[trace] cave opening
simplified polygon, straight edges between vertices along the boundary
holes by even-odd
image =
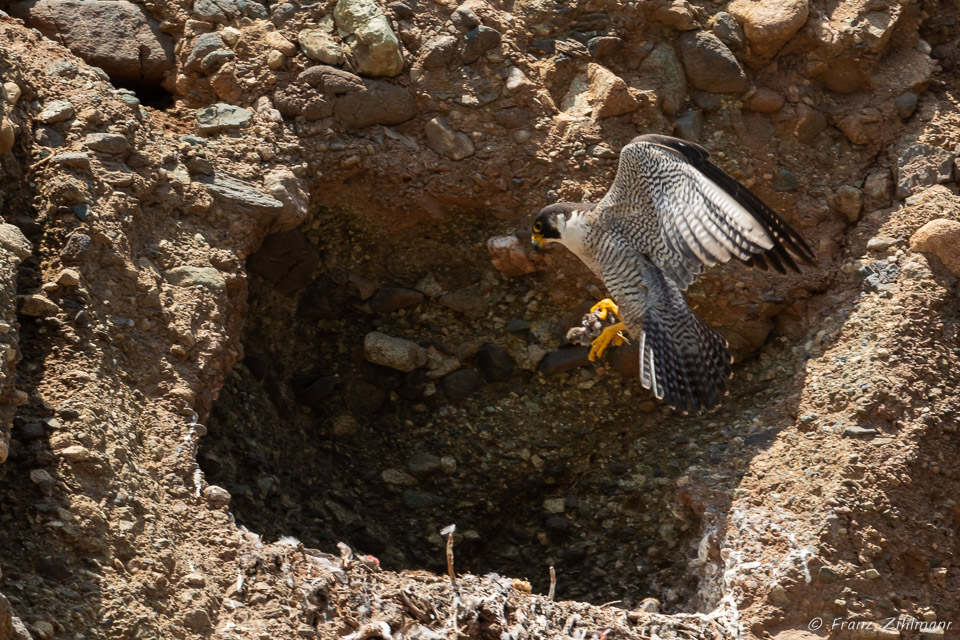
[[[446,571],[441,528],[456,523],[456,570],[527,578],[536,592],[548,591],[550,565],[557,569],[557,597],[632,607],[653,596],[672,612],[698,609],[698,579],[688,566],[697,556],[701,521],[677,500],[678,480],[691,465],[718,464],[730,438],[718,422],[680,418],[654,405],[635,379],[586,367],[547,377],[535,367],[545,351],[561,347],[564,334],[589,302],[582,283],[541,273],[512,279],[492,268],[484,242],[501,230],[494,222],[466,216],[385,232],[379,222],[336,210],[318,210],[298,229],[268,237],[259,251],[248,259],[249,297],[243,340],[244,356],[229,376],[208,421],[198,458],[207,481],[229,489],[236,521],[270,540],[293,535],[309,546],[335,553],[338,540],[379,559],[384,569]],[[411,371],[371,363],[363,347],[371,332],[416,343]]]
[[[160,82],[141,79],[133,81],[120,77],[111,77],[111,82],[116,88],[136,97],[141,105],[160,111],[164,111],[173,107],[175,103],[174,96],[162,86]]]
[[[142,105],[161,111],[167,110],[173,107],[175,103],[174,96],[158,83],[154,84],[141,83],[135,86],[125,87],[132,90]]]

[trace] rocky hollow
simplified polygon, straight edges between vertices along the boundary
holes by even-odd
[[[0,638],[437,638],[646,637],[675,638],[950,637],[941,624],[957,618],[957,423],[958,203],[957,6],[946,2],[614,2],[326,2],[309,5],[226,0],[162,3],[41,0],[9,3],[0,19],[0,216],[0,404]],[[818,254],[819,267],[786,278],[729,264],[710,270],[687,294],[699,314],[728,337],[737,359],[731,394],[715,414],[685,418],[657,404],[637,383],[631,346],[618,347],[598,369],[562,337],[603,290],[572,255],[526,250],[530,215],[549,201],[597,199],[610,184],[620,148],[641,131],[693,138],[800,229]],[[447,574],[447,540],[439,531],[454,522],[455,583]],[[854,621],[856,629],[810,626],[813,619]]]

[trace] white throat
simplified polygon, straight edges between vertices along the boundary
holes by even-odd
[[[589,254],[584,252],[584,242],[586,234],[586,227],[582,218],[582,211],[577,210],[572,212],[568,219],[564,218],[558,219],[557,224],[560,235],[560,242],[576,255],[582,259]]]

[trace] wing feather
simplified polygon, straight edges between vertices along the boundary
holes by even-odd
[[[596,214],[615,219],[628,219],[624,224],[641,229],[658,229],[662,256],[650,247],[636,246],[637,250],[652,257],[665,272],[683,289],[695,279],[703,267],[736,258],[751,266],[765,270],[771,267],[782,273],[789,269],[799,272],[798,260],[809,265],[814,264],[814,254],[799,233],[753,193],[710,161],[708,152],[699,145],[667,136],[647,135],[639,137],[623,148],[614,185],[596,209]],[[656,242],[644,237],[643,242]]]

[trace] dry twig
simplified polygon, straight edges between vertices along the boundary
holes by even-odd
[[[548,593],[548,600],[553,601],[555,597],[556,577],[555,567],[551,565],[549,568],[550,581],[550,585]]]
[[[454,568],[454,558],[453,551],[455,524],[452,524],[441,530],[441,535],[447,536],[446,552],[447,568],[453,590],[453,597],[451,600],[451,625],[455,638],[459,635],[458,622],[459,591]]]
[[[454,557],[453,550],[454,540],[453,535],[456,528],[456,524],[452,524],[441,530],[441,535],[447,536],[446,551],[447,569],[451,582],[456,590],[457,587],[457,582],[454,570]]]
[[[397,594],[400,600],[410,613],[422,623],[426,624],[432,621],[432,617],[419,608],[413,601],[410,594],[406,590],[402,590]]]
[[[54,154],[51,154],[33,164],[28,167],[28,173],[32,172],[52,159]]]

